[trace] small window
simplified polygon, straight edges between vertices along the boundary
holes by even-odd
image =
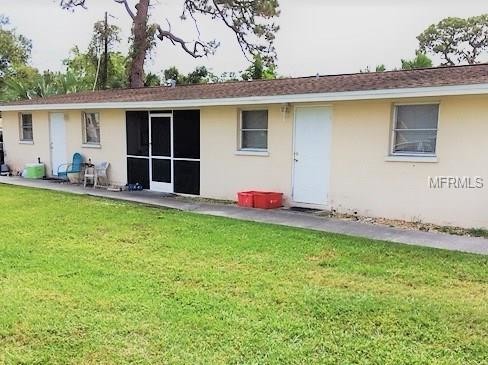
[[[33,140],[33,131],[32,114],[27,114],[21,113],[20,116],[20,140],[23,141],[28,142],[32,142]]]
[[[436,151],[437,133],[439,110],[439,104],[418,104],[416,105],[399,105],[395,106],[393,136],[392,153],[396,155],[426,155],[430,156],[435,155]]]
[[[99,113],[87,112],[83,112],[83,144],[91,144],[96,145],[100,144],[100,118]]]
[[[245,150],[267,150],[268,146],[268,110],[256,110],[252,111],[241,111],[240,136],[240,149]]]

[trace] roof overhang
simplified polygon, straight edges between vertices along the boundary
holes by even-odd
[[[81,109],[148,109],[205,107],[210,106],[254,105],[290,103],[325,102],[344,101],[389,99],[469,95],[475,95],[488,94],[488,84],[473,84],[469,85],[442,86],[434,87],[408,88],[340,92],[299,94],[270,96],[258,96],[233,98],[199,99],[152,101],[122,101],[112,102],[78,103],[38,104],[8,105],[0,106],[0,111],[74,110]]]

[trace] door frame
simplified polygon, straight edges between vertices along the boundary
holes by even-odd
[[[49,151],[50,159],[51,171],[50,175],[56,177],[57,177],[57,170],[55,175],[54,171],[55,169],[53,158],[53,154],[54,146],[53,137],[52,116],[56,114],[61,115],[63,115],[64,130],[65,138],[65,148],[67,148],[66,121],[66,117],[64,112],[49,112]],[[68,162],[68,156],[67,149],[65,149],[65,159],[64,163]]]
[[[293,109],[293,122],[292,145],[291,160],[292,164],[291,175],[291,194],[290,205],[297,207],[301,207],[305,208],[325,210],[330,209],[330,203],[329,199],[325,204],[319,204],[298,202],[294,200],[295,182],[295,166],[296,140],[297,112],[299,109],[320,108],[324,108],[329,109],[330,114],[331,118],[330,122],[331,132],[330,140],[332,144],[333,117],[333,107],[331,104],[327,104],[319,103],[320,104],[295,105]],[[330,192],[330,176],[332,169],[330,169],[329,178],[329,194]],[[330,161],[332,154],[332,149],[330,149]]]
[[[174,119],[173,117],[173,113],[166,112],[160,113],[152,113],[148,112],[149,114],[149,180],[150,190],[159,192],[168,193],[174,193],[174,158],[173,123]],[[153,156],[152,151],[152,117],[157,118],[170,118],[170,156]],[[152,167],[152,163],[153,159],[170,160],[170,169],[171,181],[170,183],[158,182],[153,181]]]
[[[199,159],[187,158],[180,158],[174,157],[174,112],[180,110],[198,110],[201,114],[201,108],[174,108],[160,111],[143,109],[144,110],[136,109],[125,109],[125,113],[132,111],[138,111],[146,113],[148,117],[147,121],[148,125],[148,135],[149,143],[148,154],[144,156],[136,155],[129,155],[126,147],[126,158],[140,159],[148,161],[148,168],[149,190],[168,193],[174,193],[174,184],[175,180],[174,171],[174,167],[175,161],[182,161],[201,162],[201,155]],[[170,117],[170,156],[152,156],[152,130],[151,123],[152,117]],[[152,158],[169,159],[171,162],[171,183],[152,182]],[[192,194],[176,193],[183,196],[196,196]],[[128,137],[126,131],[125,136],[126,142]],[[201,117],[199,123],[201,129]],[[201,130],[200,132],[200,140],[201,138]]]

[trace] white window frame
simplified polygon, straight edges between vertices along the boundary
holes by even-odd
[[[101,146],[101,113],[98,111],[91,111],[87,110],[89,111],[82,111],[81,119],[82,129],[82,146],[85,147],[93,147],[97,148]],[[86,114],[98,114],[99,132],[99,141],[97,142],[89,142],[87,141],[86,120]]]
[[[409,157],[428,158],[437,157],[438,136],[440,117],[440,102],[431,101],[433,102],[402,103],[397,103],[393,104],[392,122],[391,126],[390,141],[390,148],[389,155],[395,157],[395,156],[402,157]],[[415,106],[417,105],[436,105],[438,109],[438,113],[437,128],[407,129],[402,129],[396,128],[397,118],[397,106]],[[409,152],[394,152],[395,144],[395,139],[397,131],[410,131],[436,131],[436,142],[435,151],[432,153],[417,152],[413,151]]]
[[[238,135],[238,151],[245,152],[250,152],[267,153],[269,149],[269,110],[266,108],[250,108],[248,109],[240,109],[239,112]],[[260,111],[267,111],[267,116],[268,128],[264,129],[243,129],[243,112],[258,112]],[[266,131],[266,135],[267,137],[266,142],[267,148],[247,148],[243,147],[243,132],[247,131]]]
[[[31,113],[21,113],[23,112],[19,113],[19,139],[20,143],[24,143],[31,144],[34,142],[33,125],[33,114]],[[31,117],[31,126],[32,138],[30,139],[26,139],[24,135],[24,129],[23,122],[24,124],[23,117],[25,115],[30,115]]]

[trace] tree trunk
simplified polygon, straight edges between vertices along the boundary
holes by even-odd
[[[140,88],[144,87],[144,65],[147,51],[149,47],[148,32],[147,26],[148,20],[148,11],[150,0],[140,0],[136,6],[137,11],[133,23],[133,44],[131,65],[130,72],[130,87],[135,88]]]

